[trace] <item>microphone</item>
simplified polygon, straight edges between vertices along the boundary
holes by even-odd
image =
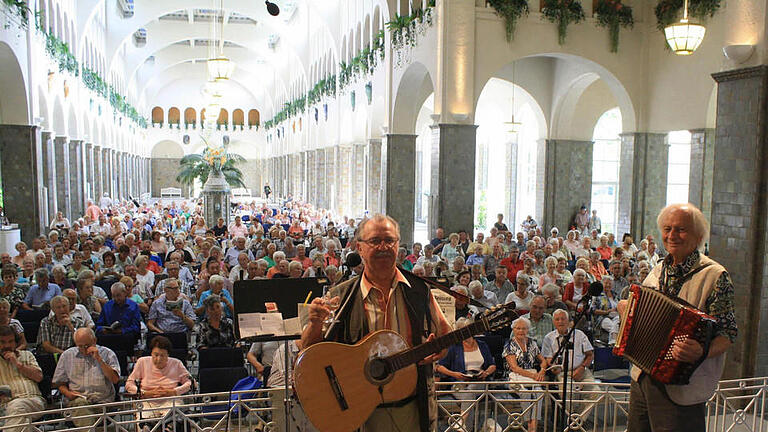
[[[351,252],[347,255],[345,264],[346,268],[345,272],[341,280],[345,280],[350,277],[352,272],[352,268],[359,266],[362,262],[361,256],[356,252]]]
[[[603,292],[604,288],[602,283],[598,281],[594,281],[596,282],[591,283],[588,289],[588,291],[587,296],[591,297],[595,297],[601,295]]]

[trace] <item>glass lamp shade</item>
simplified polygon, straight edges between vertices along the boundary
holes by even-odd
[[[691,55],[701,44],[705,35],[706,28],[700,24],[689,23],[687,19],[683,19],[678,23],[673,24],[665,28],[665,36],[668,44],[675,54],[680,55]]]
[[[209,80],[213,81],[214,80],[221,79],[225,80],[229,79],[234,69],[235,64],[226,57],[219,57],[207,60],[207,65]]]

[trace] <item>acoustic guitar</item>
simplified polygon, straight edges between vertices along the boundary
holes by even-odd
[[[294,369],[295,392],[307,417],[317,429],[323,432],[347,432],[359,428],[380,404],[398,401],[411,396],[415,391],[417,380],[417,363],[428,356],[437,353],[474,335],[498,329],[510,324],[517,317],[512,304],[498,306],[476,317],[474,323],[411,349],[399,334],[390,330],[382,330],[371,333],[355,345],[349,345],[332,342],[323,342],[312,345],[299,354]]]

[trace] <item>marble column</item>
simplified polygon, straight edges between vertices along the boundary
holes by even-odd
[[[544,232],[548,232],[551,228],[556,226],[563,233],[567,232],[572,223],[574,217],[582,205],[589,208],[591,199],[593,141],[557,140],[546,140],[544,217],[542,221]]]
[[[43,131],[41,134],[42,156],[42,163],[44,183],[42,198],[47,204],[43,217],[46,221],[56,216],[58,208],[57,201],[56,167],[55,158],[54,137],[53,132]]]
[[[0,125],[0,171],[2,171],[2,188],[6,215],[11,223],[16,223],[20,226],[22,240],[29,245],[34,237],[45,233],[49,221],[46,214],[48,209],[44,194],[45,181],[44,154],[41,132],[39,126],[15,125]]]
[[[413,243],[415,194],[415,165],[416,135],[408,134],[386,134],[380,149],[381,155],[380,159],[384,165],[379,168],[384,174],[384,213],[398,221],[400,227],[401,243],[409,244]],[[371,158],[371,162],[375,164],[375,159]]]
[[[656,222],[659,211],[666,206],[666,198],[668,159],[668,146],[666,142],[666,134],[650,133],[638,133],[622,134],[620,171],[619,178],[619,210],[618,231],[616,235],[617,241],[621,241],[622,234],[629,231],[637,242],[649,234],[660,240],[660,235]],[[663,248],[661,241],[657,242],[659,249]],[[626,231],[627,226],[630,230]]]
[[[359,215],[364,211],[365,205],[365,167],[366,163],[365,158],[365,144],[358,144],[353,147],[352,156],[352,162],[351,171],[352,169],[351,213],[347,216],[354,217]]]
[[[111,196],[111,149],[106,147],[102,147],[101,156],[101,193],[96,197],[96,201],[97,205],[102,196],[106,193]]]
[[[365,177],[366,181],[365,194],[364,210],[370,214],[382,213],[386,212],[385,207],[385,200],[383,174],[383,166],[382,139],[369,139],[365,148]]]
[[[336,165],[338,168],[336,172],[337,182],[337,201],[335,206],[338,211],[340,216],[351,214],[351,197],[353,185],[352,172],[352,165],[353,147],[350,145],[340,145],[337,150],[336,154],[337,160]]]
[[[338,214],[338,187],[337,164],[336,166],[337,158],[336,154],[338,147],[334,146],[332,147],[326,147],[325,152],[326,153],[325,157],[326,165],[324,175],[326,178],[326,185],[327,201],[324,207]]]
[[[55,153],[57,194],[56,197],[58,210],[63,212],[68,219],[72,221],[70,178],[69,145],[69,139],[65,136],[57,136],[54,141]]]
[[[310,203],[317,205],[319,193],[319,188],[318,183],[319,183],[317,167],[317,150],[311,150],[307,152],[308,161],[307,168],[306,187],[308,198]]]
[[[84,215],[85,186],[84,173],[83,144],[83,140],[71,140],[69,144],[69,160],[70,182],[70,206],[73,219]]]
[[[764,343],[768,330],[768,216],[768,171],[765,166],[768,161],[768,132],[765,127],[768,122],[768,65],[754,67],[712,74],[717,85],[717,110],[714,149],[710,249],[710,256],[727,269],[735,287],[735,314],[739,329],[738,341],[728,350],[724,375],[726,379],[749,376],[762,376],[768,373],[768,344]]]
[[[95,195],[94,162],[94,147],[92,143],[85,143],[85,180],[86,186],[85,193],[86,197],[83,199],[92,199]]]
[[[94,145],[94,158],[93,185],[94,194],[92,198],[93,202],[98,205],[99,199],[103,195],[104,187],[104,170],[103,157],[104,149],[98,145]]]
[[[515,226],[518,219],[516,213],[517,189],[517,156],[518,152],[517,137],[511,139],[506,143],[505,154],[506,165],[505,182],[505,189],[507,192],[505,195],[505,207],[506,211],[504,215],[506,222],[511,229],[516,229],[511,227]],[[487,215],[492,219],[496,215]]]
[[[442,123],[431,127],[432,131],[432,142],[431,149],[432,153],[431,180],[431,194],[428,224],[428,236],[432,236],[438,227],[443,227],[446,233],[457,232],[461,230],[472,232],[474,227],[475,175],[476,141],[476,125],[458,124],[446,124]]]
[[[701,209],[707,218],[707,220],[711,220],[712,191],[713,183],[714,146],[715,129],[696,129],[691,131],[692,136],[691,143],[691,158],[689,180],[689,201]]]

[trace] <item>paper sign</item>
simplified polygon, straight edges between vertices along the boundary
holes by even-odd
[[[437,303],[444,315],[449,324],[454,325],[455,321],[455,301],[454,297],[438,289],[432,289],[431,292]]]

